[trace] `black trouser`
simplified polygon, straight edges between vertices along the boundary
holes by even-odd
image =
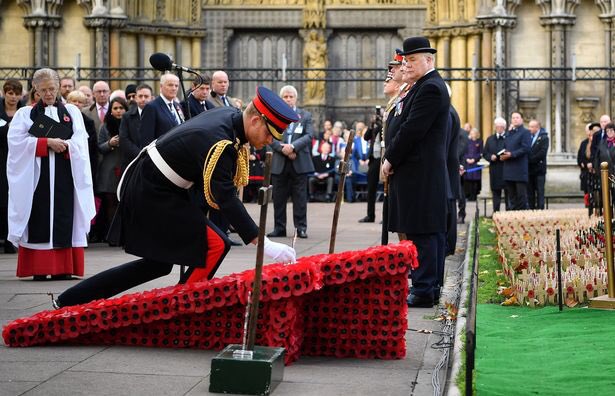
[[[275,230],[286,231],[286,209],[288,197],[291,196],[293,205],[293,219],[295,228],[305,230],[307,229],[307,174],[297,174],[290,160],[286,160],[284,168],[281,174],[277,175],[272,175],[273,187],[273,194]]]
[[[448,206],[447,224],[446,243],[445,256],[454,255],[456,246],[457,236],[457,221],[455,208],[456,204],[456,199],[449,199],[448,203],[449,207]]]
[[[159,262],[147,259],[139,259],[104,271],[92,277],[85,279],[67,290],[58,296],[58,302],[61,307],[81,304],[103,298],[108,298],[134,287],[149,281],[169,274],[172,270],[174,264]]]
[[[511,207],[509,208],[512,210],[523,210],[528,209],[527,194],[527,182],[511,181],[506,181],[508,195],[510,200]]]
[[[528,201],[529,209],[544,209],[544,191],[546,175],[542,174],[536,175],[530,175],[529,177],[527,189],[528,195]]]
[[[465,219],[466,215],[466,200],[463,188],[463,182],[461,176],[459,179],[459,190],[460,192],[458,200],[458,217],[462,219]]]
[[[493,212],[497,212],[500,211],[501,201],[502,192],[504,192],[504,195],[505,209],[509,211],[509,207],[508,194],[507,190],[503,188],[498,188],[500,189],[492,189]]]
[[[367,180],[367,217],[375,220],[375,206],[377,191],[379,183],[380,169],[380,158],[376,158],[370,157],[368,165]]]
[[[435,293],[439,293],[440,274],[443,279],[443,268],[441,275],[439,263],[444,256],[445,232],[440,233],[418,234],[407,234],[403,237],[413,242],[417,250],[419,265],[418,269],[412,270],[411,274],[412,280],[412,289],[411,293],[421,297],[429,298],[433,298]]]

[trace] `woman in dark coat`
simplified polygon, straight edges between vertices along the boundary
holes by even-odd
[[[22,96],[23,88],[22,84],[18,80],[12,79],[7,79],[3,86],[4,97],[0,99],[0,239],[4,240],[4,253],[16,253],[14,246],[7,240],[8,226],[8,184],[6,170],[8,151],[8,147],[7,136],[10,123],[14,115],[19,108],[23,106],[20,100]]]
[[[119,96],[110,101],[109,110],[105,116],[104,123],[101,127],[98,136],[98,147],[102,157],[98,168],[96,184],[97,192],[103,197],[103,203],[104,217],[107,228],[110,223],[117,208],[118,201],[116,195],[117,188],[121,175],[121,156],[119,148],[119,127],[123,114],[129,109],[125,100]],[[98,220],[102,216],[98,216]]]
[[[580,177],[580,188],[585,194],[589,193],[589,184],[588,186],[589,171],[592,166],[588,167],[588,164],[591,164],[591,148],[592,140],[594,132],[600,128],[599,123],[590,123],[585,126],[585,131],[587,138],[581,141],[577,155],[577,164],[579,167],[581,172]]]
[[[468,172],[479,167],[478,162],[481,159],[483,151],[483,143],[480,137],[480,132],[474,128],[470,131],[467,149],[464,158],[464,165],[466,172],[464,175],[464,190],[467,200],[471,201],[475,201],[477,196],[480,192],[481,188],[481,171]]]

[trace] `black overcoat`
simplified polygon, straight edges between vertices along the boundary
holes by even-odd
[[[444,82],[437,71],[432,71],[419,79],[388,117],[385,138],[387,142],[385,157],[392,165],[394,173],[389,179],[389,231],[411,234],[446,232],[448,199],[447,192],[449,188],[446,164],[447,154],[447,135],[450,127],[449,116],[450,99]]]
[[[121,189],[120,211],[121,233],[120,241],[124,246],[127,253],[157,261],[190,266],[204,266],[207,247],[205,215],[189,190],[178,187],[167,179],[154,165],[148,154],[142,153],[127,171]],[[241,110],[231,107],[222,107],[204,113],[171,130],[156,141],[156,146],[163,159],[179,176],[195,183],[192,188],[203,189],[203,172],[205,160],[210,148],[221,140],[239,141],[243,145],[246,141]],[[232,144],[224,150],[218,161],[212,176],[211,189],[220,210],[233,226],[246,244],[258,236],[258,228],[237,196],[233,182],[238,154]]]
[[[128,111],[123,114],[119,129],[120,143],[119,149],[122,157],[122,169],[125,169],[128,164],[138,155],[143,146],[139,136],[139,130],[141,122],[141,118],[137,106],[133,106]]]
[[[503,161],[501,161],[497,155],[497,153],[504,149],[504,136],[499,139],[494,131],[493,135],[489,136],[486,141],[483,152],[483,156],[490,164],[489,168],[490,182],[490,186],[491,190],[500,190],[506,188],[506,184],[503,178]],[[495,160],[491,159],[492,154],[497,156]]]

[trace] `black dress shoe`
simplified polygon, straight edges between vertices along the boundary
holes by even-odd
[[[267,234],[267,237],[286,237],[286,231],[274,229],[271,233]]]
[[[34,281],[46,281],[48,279],[47,276],[48,275],[34,275],[33,278]]]
[[[307,230],[299,229],[297,231],[297,237],[302,238],[304,239],[308,237],[306,231]]]
[[[73,279],[71,274],[59,274],[57,275],[51,275],[51,279],[54,280],[71,280]]]
[[[230,246],[242,246],[242,243],[239,242],[229,238],[230,244]]]
[[[375,219],[373,217],[365,216],[365,217],[357,221],[360,223],[371,223],[375,222]]]
[[[434,303],[433,298],[421,296],[413,294],[410,294],[407,299],[407,303],[408,307],[421,308],[429,308],[433,307]]]

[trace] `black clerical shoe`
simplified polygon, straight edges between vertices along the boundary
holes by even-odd
[[[242,243],[239,242],[229,238],[230,244],[230,246],[242,246]]]
[[[305,229],[298,229],[297,232],[297,237],[305,239],[306,238],[308,238],[307,234]]]
[[[357,221],[360,223],[371,223],[375,222],[375,219],[373,217],[365,216],[365,217]]]
[[[274,229],[271,233],[267,234],[267,237],[271,237],[269,238],[276,237],[286,237],[286,231],[284,230]]]
[[[407,303],[408,307],[421,308],[429,308],[433,307],[434,303],[433,298],[415,295],[416,294],[410,294],[407,299]]]
[[[48,280],[47,275],[34,275],[33,278],[34,281],[44,281]]]
[[[60,274],[56,275],[51,275],[51,280],[71,280],[73,279],[71,274]]]

